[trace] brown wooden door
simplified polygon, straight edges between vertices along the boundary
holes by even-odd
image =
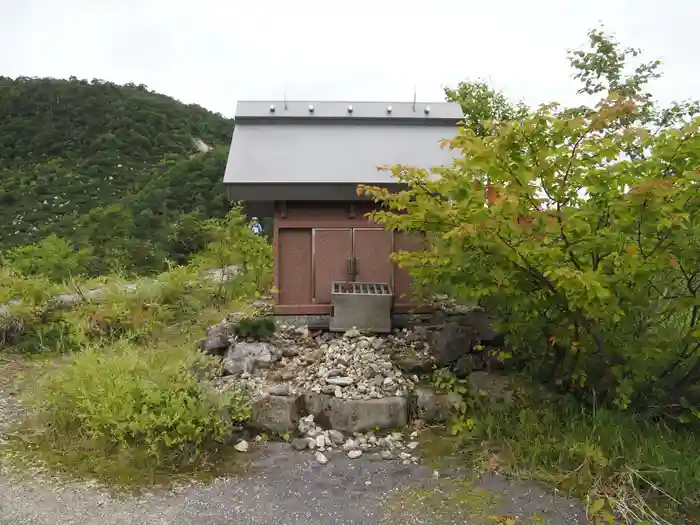
[[[331,287],[333,281],[348,281],[348,262],[352,255],[352,229],[322,229],[313,229],[313,266],[314,304],[331,304]]]
[[[355,228],[353,232],[354,255],[356,262],[356,273],[355,280],[361,282],[383,282],[392,285],[392,264],[391,260],[392,246],[392,233],[382,229],[373,229]]]

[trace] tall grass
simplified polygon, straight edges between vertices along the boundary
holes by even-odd
[[[467,441],[467,449],[474,453],[479,465],[494,465],[521,478],[542,481],[591,500],[606,499],[619,516],[638,522],[646,520],[655,523],[700,523],[700,437],[689,428],[671,427],[663,422],[647,420],[633,414],[607,409],[582,407],[575,399],[545,398],[538,396],[522,398],[514,405],[496,410],[483,406],[478,411],[474,428]]]

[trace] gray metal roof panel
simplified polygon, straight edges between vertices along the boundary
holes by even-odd
[[[419,102],[415,104],[411,102],[353,102],[331,101],[251,101],[239,101],[237,106],[235,120],[260,119],[274,121],[288,119],[300,119],[311,120],[336,119],[359,120],[366,119],[394,121],[412,120],[429,121],[446,119],[455,123],[463,118],[463,113],[459,104],[444,102]],[[310,106],[314,108],[310,111]]]
[[[457,126],[453,124],[422,126],[397,124],[378,126],[369,124],[349,126],[337,123],[315,126],[291,123],[283,126],[278,126],[255,123],[236,124],[224,178],[224,184],[311,183],[396,183],[390,173],[376,170],[378,166],[402,164],[414,167],[425,168],[452,164],[454,153],[447,148],[441,149],[439,144],[442,139],[454,137],[457,133]]]

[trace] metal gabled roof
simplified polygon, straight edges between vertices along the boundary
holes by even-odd
[[[378,166],[402,164],[414,167],[425,168],[452,164],[453,152],[440,147],[441,140],[454,137],[457,133],[457,123],[463,118],[460,105],[448,103],[427,104],[418,102],[414,113],[412,103],[363,102],[359,103],[333,102],[288,102],[286,111],[283,103],[261,102],[239,102],[236,118],[236,123],[224,179],[231,195],[237,185],[258,186],[352,184],[391,184],[396,182],[389,172],[376,170]],[[311,103],[314,107],[313,112],[308,110]],[[423,110],[430,105],[428,114]],[[391,112],[387,113],[387,106],[391,106]],[[282,198],[275,195],[271,200]],[[276,109],[270,111],[272,103]],[[352,112],[347,111],[351,104]]]

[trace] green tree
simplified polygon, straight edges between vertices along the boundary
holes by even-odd
[[[448,101],[459,103],[465,116],[465,125],[471,129],[474,133],[480,136],[488,134],[492,128],[502,122],[510,121],[527,114],[527,108],[523,103],[514,104],[501,92],[495,90],[486,83],[481,81],[469,82],[459,82],[456,88],[445,87],[445,96]]]
[[[549,104],[483,134],[467,125],[447,144],[462,155],[452,167],[436,170],[439,177],[430,177],[427,171],[398,166],[393,174],[408,185],[408,190],[393,194],[380,188],[361,188],[386,207],[373,218],[394,229],[426,232],[432,244],[428,251],[398,255],[400,263],[410,268],[418,281],[433,288],[443,286],[460,299],[480,300],[501,321],[520,365],[553,385],[605,402],[688,418],[700,401],[695,385],[700,381],[700,196],[700,119],[685,117],[650,130],[649,121],[636,117],[656,108],[639,82],[623,84],[632,88],[604,92],[598,106],[580,112]],[[617,61],[604,56],[574,64],[585,80],[588,69],[610,63],[610,78],[616,78]],[[601,44],[596,33],[590,34],[594,53],[615,55],[617,47]]]

